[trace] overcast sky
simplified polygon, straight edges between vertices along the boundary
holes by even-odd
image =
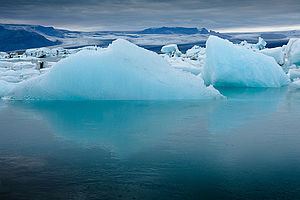
[[[16,23],[37,24],[84,31],[97,30],[136,30],[150,27],[169,26],[204,27],[215,30],[222,31],[232,31],[263,30],[300,29],[300,0],[199,0],[174,0],[170,1],[166,0],[105,0],[0,0],[0,23]]]

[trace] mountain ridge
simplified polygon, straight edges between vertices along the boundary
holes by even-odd
[[[143,29],[145,30],[135,32],[135,33],[140,34],[208,34],[213,32],[216,33],[213,31],[209,30],[205,28],[201,28],[199,31],[199,29],[195,27],[191,28],[183,27],[168,27],[164,26],[162,27],[158,27]]]
[[[33,48],[37,48],[47,46],[51,46],[60,44],[62,43],[58,40],[54,41],[49,40],[42,35],[35,32],[32,32],[24,30],[13,30],[7,29],[1,25],[0,26],[0,50],[3,51],[11,51],[24,49]]]

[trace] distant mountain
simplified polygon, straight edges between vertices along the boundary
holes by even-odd
[[[162,27],[158,28],[151,28],[145,29],[141,31],[135,32],[138,34],[194,34],[199,33],[199,30],[197,28],[193,28],[177,27]]]
[[[38,25],[17,24],[0,24],[2,26],[7,29],[12,30],[23,30],[31,32],[35,32],[46,36],[51,36],[60,38],[64,38],[66,33],[71,33],[75,31],[71,31],[60,29],[56,29],[53,27],[49,27]]]
[[[30,29],[34,31],[42,33],[49,36],[53,36],[61,38],[64,38],[65,31],[61,30],[55,29],[52,27],[36,26],[31,26]]]
[[[216,32],[212,30],[209,30],[205,28],[197,29],[199,28],[195,28],[177,27],[161,27],[157,28],[148,28],[141,31],[134,32],[137,34],[201,34],[216,35],[220,37],[228,39],[231,36]]]
[[[222,38],[227,39],[235,43],[239,43],[244,40],[250,43],[256,43],[258,36],[264,37],[268,47],[277,47],[287,43],[288,39],[294,37],[300,37],[300,31],[263,32],[259,33],[221,33],[203,28],[170,27],[149,28],[139,31],[96,31],[88,32],[72,31],[37,25],[19,24],[0,24],[0,51],[7,51],[20,50],[57,45],[67,48],[76,48],[91,45],[98,45],[102,47],[105,47],[117,38],[123,38],[133,42],[151,50],[160,51],[162,45],[164,45],[168,40],[178,44],[182,51],[195,45],[205,46],[205,42],[209,35],[215,35]],[[161,34],[161,37],[155,39],[155,44],[151,44],[153,43],[151,34]],[[196,37],[190,37],[191,34],[200,34]],[[176,37],[176,34],[181,34],[183,37]],[[175,34],[171,38],[168,34]]]
[[[209,31],[205,28],[201,28],[198,32],[198,33],[203,34],[209,34]]]
[[[61,42],[57,40],[54,42],[45,38],[45,37],[38,33],[20,29],[11,30],[6,28],[1,25],[0,26],[0,51],[9,51],[25,49],[32,48],[36,48],[40,47],[56,45],[61,43]]]

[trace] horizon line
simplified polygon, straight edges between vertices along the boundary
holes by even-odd
[[[295,25],[291,26],[280,26],[276,27],[272,26],[265,26],[251,27],[245,28],[247,27],[233,28],[219,28],[213,29],[204,27],[192,26],[179,26],[181,25],[173,26],[169,26],[165,25],[161,26],[150,26],[146,28],[134,29],[118,29],[120,30],[114,29],[104,29],[100,30],[95,27],[78,27],[74,28],[66,26],[47,25],[41,24],[20,23],[6,23],[0,22],[0,24],[19,25],[28,25],[39,26],[52,27],[56,29],[62,29],[70,31],[89,32],[98,32],[111,31],[122,32],[139,31],[144,30],[150,28],[157,28],[166,27],[173,28],[177,27],[190,28],[196,28],[200,30],[201,28],[205,28],[210,31],[210,30],[222,33],[248,33],[265,32],[269,32],[290,31],[295,31],[300,30],[300,24]]]

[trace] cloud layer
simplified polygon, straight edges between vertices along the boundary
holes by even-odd
[[[135,30],[149,27],[170,26],[204,27],[217,30],[241,28],[270,27],[284,27],[300,25],[300,0],[233,0],[185,0],[174,0],[170,1],[166,0],[87,0],[18,0],[0,0],[0,23],[18,23],[39,24],[81,30]]]

